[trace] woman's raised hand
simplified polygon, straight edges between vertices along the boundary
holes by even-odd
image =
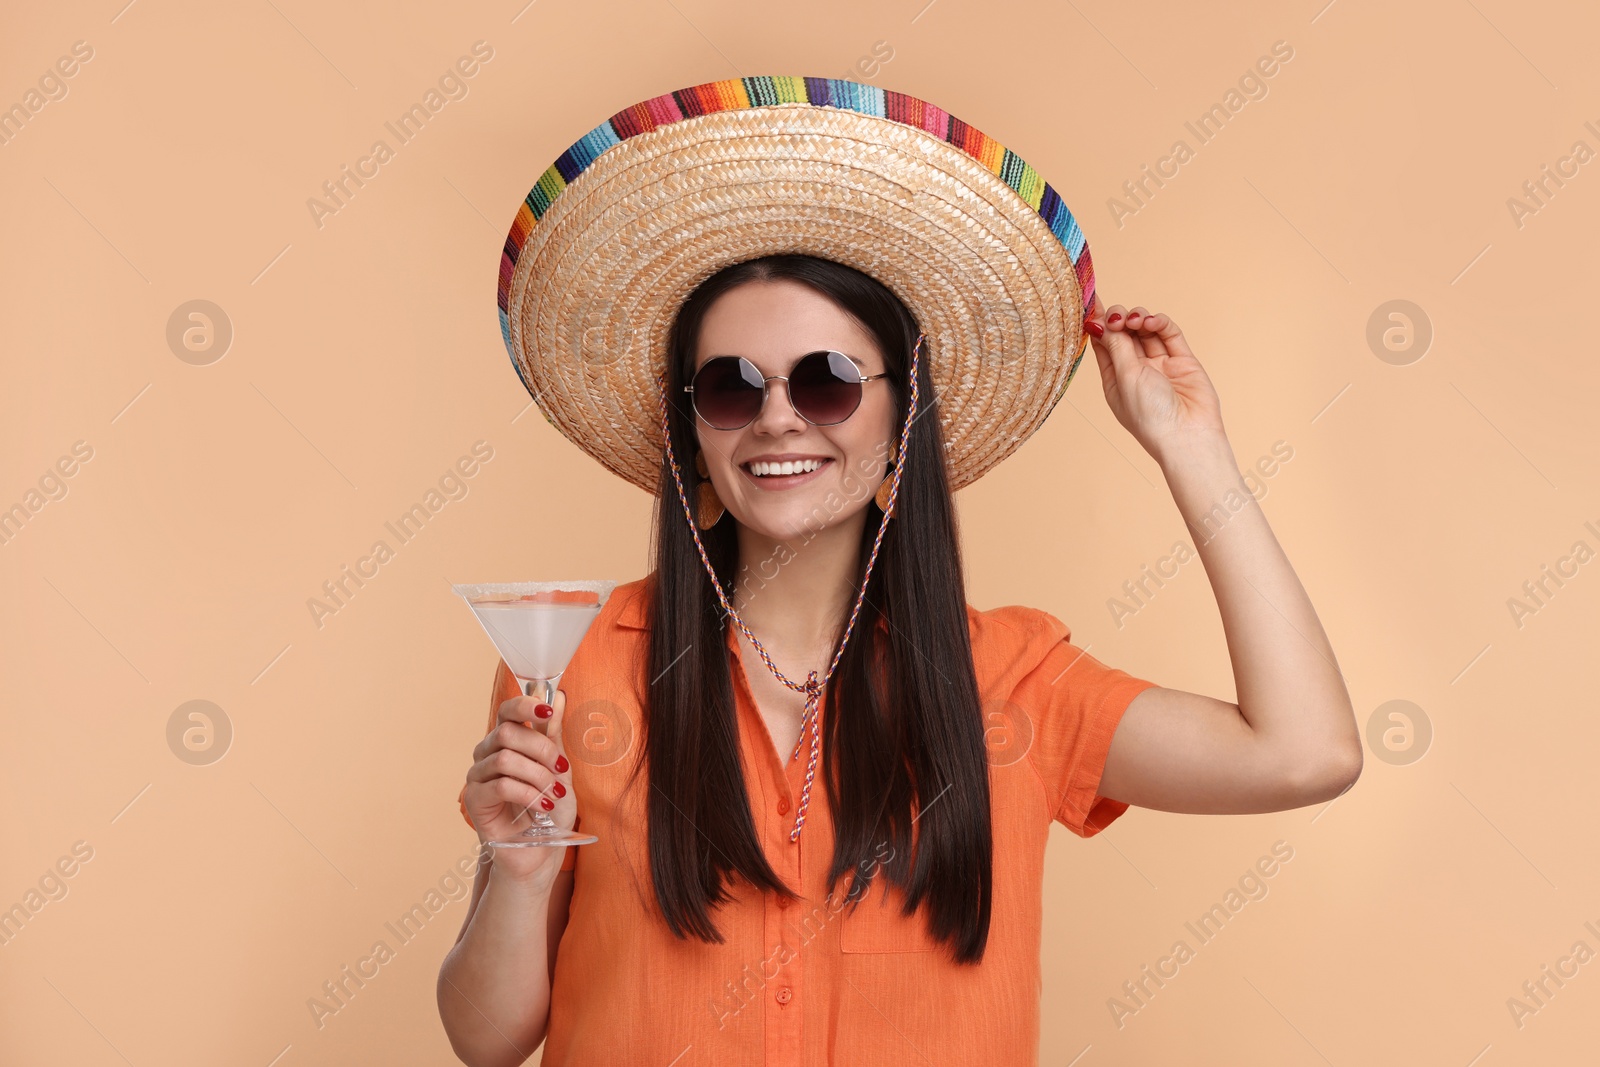
[[[1177,325],[1166,314],[1150,314],[1140,305],[1130,310],[1119,304],[1105,308],[1097,294],[1093,315],[1086,321],[1108,403],[1116,418],[1158,462],[1171,451],[1224,435],[1218,394]]]
[[[529,810],[536,805],[559,827],[571,830],[578,810],[572,790],[571,767],[562,745],[565,693],[557,689],[552,707],[527,696],[515,696],[498,707],[497,724],[473,750],[474,762],[467,774],[464,801],[466,811],[482,841],[513,838],[534,822]],[[553,881],[569,846],[494,849],[494,867],[512,877]]]

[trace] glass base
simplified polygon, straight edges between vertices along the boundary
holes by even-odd
[[[542,827],[535,824],[511,839],[488,840],[483,843],[489,846],[499,848],[542,847],[540,846],[574,846],[598,842],[598,838],[594,835],[564,829],[557,827]]]

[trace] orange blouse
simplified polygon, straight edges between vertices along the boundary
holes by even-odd
[[[575,871],[568,923],[558,949],[542,1063],[552,1066],[583,1063],[779,1065],[790,1067],[926,1060],[944,1065],[1036,1064],[1040,1022],[1043,861],[1052,819],[1085,838],[1101,831],[1128,808],[1096,792],[1114,731],[1133,697],[1157,684],[1108,667],[1070,643],[1070,629],[1049,612],[1015,605],[967,613],[989,753],[994,851],[992,916],[985,956],[977,965],[956,965],[926,931],[926,904],[908,919],[899,912],[903,894],[880,874],[855,911],[830,909],[825,881],[833,846],[832,820],[820,770],[799,841],[787,840],[803,783],[809,739],[792,762],[776,751],[743,671],[737,626],[726,626],[745,780],[760,841],[775,872],[803,898],[791,906],[742,882],[729,887],[735,900],[710,914],[725,942],[677,939],[667,928],[653,900],[641,783],[624,788],[643,720],[639,686],[648,649],[647,578],[617,586],[562,677],[566,702],[563,732],[581,827],[600,841],[567,849],[563,868]],[[503,662],[497,667],[489,727],[500,702],[520,692]]]

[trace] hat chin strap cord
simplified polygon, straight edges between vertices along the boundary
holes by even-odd
[[[765,649],[735,611],[721,587],[700,537],[682,482],[679,468],[673,455],[667,413],[664,373],[656,375],[660,391],[660,411],[664,445],[680,501],[699,554],[725,613],[735,622],[774,676],[789,689],[806,694],[800,737],[790,758],[791,762],[797,758],[808,726],[811,734],[811,746],[795,823],[789,834],[791,843],[797,840],[805,823],[819,752],[819,737],[816,714],[822,688],[832,676],[854,627],[881,543],[894,510],[906,457],[909,432],[918,409],[918,362],[925,335],[920,333],[913,350],[910,370],[910,403],[900,437],[899,450],[886,507],[871,551],[862,585],[858,592],[844,634],[824,676],[819,681],[816,670],[811,670],[804,685],[792,681],[779,670]]]

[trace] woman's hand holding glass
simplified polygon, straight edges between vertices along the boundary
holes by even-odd
[[[498,708],[496,725],[473,750],[474,762],[467,775],[464,805],[481,841],[510,839],[534,823],[529,811],[536,805],[558,826],[569,831],[575,824],[577,809],[572,787],[570,760],[564,754],[561,731],[565,701],[565,692],[556,688],[553,707],[526,695],[505,700]],[[499,871],[517,880],[552,885],[567,850],[565,848],[494,848],[493,864]]]

